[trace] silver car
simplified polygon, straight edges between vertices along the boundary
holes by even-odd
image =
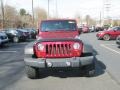
[[[9,40],[7,36],[4,32],[0,32],[0,46],[5,44],[8,43]]]

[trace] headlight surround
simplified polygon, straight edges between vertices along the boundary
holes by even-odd
[[[43,51],[45,46],[42,44],[38,44],[38,50]]]
[[[102,31],[100,34],[104,34]]]
[[[104,34],[104,32],[99,32],[99,34]]]
[[[80,47],[81,47],[79,43],[74,43],[73,46],[74,49],[80,49]]]

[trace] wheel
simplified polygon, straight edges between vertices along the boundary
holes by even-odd
[[[101,40],[101,38],[99,37],[96,38],[99,40]]]
[[[26,73],[28,77],[28,78],[33,79],[37,79],[39,76],[39,72],[38,68],[35,68],[30,66],[26,66],[25,70],[26,68]]]
[[[107,34],[103,36],[103,39],[107,41],[111,40],[110,39],[110,35]]]
[[[14,37],[13,40],[14,43],[18,43],[19,42],[19,38],[18,37]]]
[[[93,77],[95,74],[95,63],[85,66],[83,70],[84,70],[84,72],[85,76],[89,77]]]

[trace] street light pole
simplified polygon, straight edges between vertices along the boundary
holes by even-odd
[[[2,17],[2,29],[4,29],[4,9],[3,0],[1,0],[1,5]]]
[[[33,26],[34,28],[34,7],[33,0],[32,1],[32,16]]]

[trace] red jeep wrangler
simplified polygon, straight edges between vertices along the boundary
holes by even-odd
[[[95,58],[93,54],[93,51],[92,46],[83,44],[83,43],[80,39],[78,32],[77,25],[75,20],[68,19],[66,20],[46,20],[42,21],[39,27],[39,29],[36,41],[29,44],[25,47],[25,55],[24,62],[25,60],[26,70],[27,76],[32,79],[40,77],[39,76],[39,69],[54,69],[58,70],[56,69],[75,68],[82,69],[85,73],[85,74],[89,76],[93,76],[95,72]]]

